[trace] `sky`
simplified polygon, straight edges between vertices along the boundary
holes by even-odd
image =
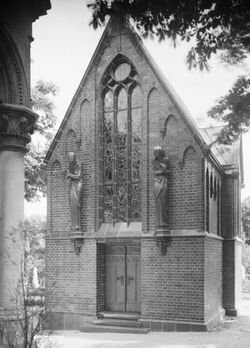
[[[63,118],[90,61],[104,29],[100,28],[96,30],[89,26],[91,18],[91,11],[86,7],[87,0],[51,0],[52,8],[47,15],[39,18],[33,25],[33,34],[34,40],[31,46],[31,85],[34,85],[37,80],[41,79],[54,82],[59,88],[59,94],[54,99],[58,128]],[[160,43],[156,40],[146,39],[144,44],[164,75],[178,94],[200,127],[212,125],[212,120],[208,118],[207,111],[214,105],[216,100],[228,91],[238,76],[250,70],[250,58],[245,66],[236,68],[223,66],[216,56],[210,61],[210,71],[188,70],[185,60],[189,45],[182,43],[178,44],[176,48],[168,40]],[[245,187],[242,191],[242,199],[250,195],[250,163],[248,159],[250,152],[250,133],[243,136]],[[46,200],[25,205],[25,215],[29,216],[35,214],[46,215]]]

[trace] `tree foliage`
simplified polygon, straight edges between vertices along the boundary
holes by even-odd
[[[226,124],[219,136],[217,140],[221,143],[230,144],[239,138],[240,135],[248,130],[250,125],[250,77],[248,78],[245,76],[241,76],[234,84],[229,92],[218,100],[216,105],[209,110],[208,115],[213,118]]]
[[[242,225],[245,236],[245,243],[249,245],[250,245],[250,197],[249,197],[245,199],[242,204]]]
[[[207,63],[212,54],[220,50],[224,50],[224,57],[232,63],[244,59],[246,53],[250,48],[250,38],[249,34],[250,22],[250,4],[248,0],[181,0],[177,1],[167,0],[156,1],[148,0],[92,0],[88,5],[92,10],[92,24],[94,28],[105,24],[108,16],[115,15],[123,15],[133,20],[137,29],[142,36],[156,36],[160,40],[171,39],[175,42],[179,38],[188,42],[194,37],[194,43],[187,56],[187,61],[190,67],[207,68]]]
[[[11,258],[7,251],[4,251],[8,257],[8,262],[17,268],[19,277],[16,290],[11,299],[12,303],[12,320],[0,320],[0,343],[7,343],[3,347],[18,348],[32,348],[38,340],[37,336],[41,331],[44,318],[44,287],[45,251],[45,236],[46,222],[36,217],[32,219],[26,220],[17,228],[10,232],[9,237],[15,245],[16,239],[21,237],[22,243],[21,247],[22,255],[20,259]],[[40,284],[34,281],[34,269],[39,271]]]
[[[92,10],[92,18],[91,25],[95,28],[106,23],[106,19],[110,16],[124,16],[132,20],[139,34],[145,37],[157,37],[161,40],[170,39],[175,43],[178,39],[192,43],[186,59],[189,68],[209,69],[208,62],[213,54],[219,54],[222,61],[230,65],[242,62],[250,52],[250,0],[181,0],[177,1],[167,0],[156,1],[148,0],[92,0],[88,5]],[[218,138],[219,142],[229,144],[237,139],[242,132],[246,131],[250,125],[249,100],[249,93],[250,75],[238,79],[227,95],[219,99],[215,107],[210,110],[209,116],[227,123]]]
[[[45,273],[44,275],[45,263],[45,240],[46,226],[46,222],[38,216],[32,217],[34,218],[25,219],[23,223],[23,232],[25,244],[24,252],[25,258],[24,257],[26,267],[25,269],[27,274],[28,282],[29,287],[32,288],[34,284],[33,283],[34,269],[35,267],[37,270],[38,281],[42,287],[44,285],[44,281]]]
[[[32,109],[40,115],[36,127],[35,137],[33,135],[32,141],[29,145],[29,151],[25,157],[25,198],[27,201],[31,201],[35,199],[39,199],[40,196],[46,194],[46,184],[45,165],[43,162],[48,146],[52,139],[54,134],[54,128],[56,120],[54,113],[54,105],[52,101],[52,97],[57,95],[58,89],[54,83],[41,80],[38,80],[31,92],[31,99]]]

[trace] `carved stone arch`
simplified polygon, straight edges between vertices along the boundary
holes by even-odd
[[[192,145],[190,145],[184,150],[182,158],[183,168],[186,164],[187,166],[189,163],[193,163],[193,164],[197,162],[197,153],[195,149]]]
[[[215,175],[214,177],[214,181],[213,188],[214,186],[213,191],[214,191],[213,194],[214,197],[213,197],[215,201],[217,197],[217,180]]]
[[[214,197],[213,196],[214,190],[213,183],[214,185],[213,178],[213,173],[211,170],[210,177],[210,185],[209,183],[210,189],[210,198]]]
[[[67,133],[66,136],[66,152],[76,152],[77,150],[77,139],[76,132],[71,128],[70,128]]]
[[[168,155],[174,154],[178,154],[178,142],[176,141],[178,138],[178,122],[175,116],[171,114],[170,114],[165,121],[163,125],[163,129],[160,130],[164,143],[166,146]]]
[[[148,102],[152,97],[153,96],[156,94],[159,94],[159,92],[157,88],[156,87],[152,87],[148,92],[148,98],[147,96]]]
[[[149,142],[152,142],[155,137],[152,149],[156,145],[160,145],[155,143],[158,141],[159,134],[158,131],[158,125],[156,121],[158,117],[158,108],[157,108],[159,101],[159,92],[157,88],[153,87],[148,93],[147,100],[147,112],[148,126],[148,130]]]
[[[62,166],[59,160],[57,159],[53,161],[51,165],[51,174],[54,175],[59,174],[61,172],[62,168]]]
[[[87,151],[89,152],[90,145],[91,129],[91,104],[89,100],[85,98],[82,102],[80,106],[80,128],[81,136],[80,134],[82,145],[83,151]]]
[[[1,92],[0,98],[3,102],[12,104],[16,104],[28,106],[30,105],[29,94],[29,90],[24,67],[21,58],[14,42],[7,30],[0,24],[0,77],[3,81],[4,88]]]
[[[180,173],[179,188],[182,195],[182,199],[180,203],[180,208],[182,212],[183,216],[187,217],[187,221],[185,220],[188,225],[190,229],[195,229],[197,225],[197,221],[201,218],[197,216],[197,212],[201,213],[201,209],[198,196],[200,189],[198,182],[199,174],[197,157],[197,153],[193,146],[188,146],[185,150],[183,154],[183,167]]]
[[[91,105],[89,100],[86,97],[82,102],[80,106],[81,119],[84,115],[88,115],[90,107],[90,105]]]

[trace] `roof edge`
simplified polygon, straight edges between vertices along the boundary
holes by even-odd
[[[171,99],[173,103],[177,108],[182,115],[197,142],[200,147],[203,154],[207,157],[208,151],[208,146],[199,131],[199,129],[192,117],[190,113],[168,80],[164,77],[162,75],[158,66],[148,51],[144,46],[141,39],[132,27],[126,18],[125,25],[128,32],[132,36],[131,39],[136,41],[138,47],[146,59],[150,67],[151,67],[159,81],[167,92]],[[90,70],[93,66],[99,50],[105,39],[113,23],[117,23],[117,18],[111,17],[105,29],[93,54],[89,64],[85,72],[75,93],[58,130],[50,147],[43,162],[47,163],[50,159],[53,151],[60,136],[66,125],[69,114],[74,104],[75,100],[84,81]],[[119,22],[118,25],[122,25]]]
[[[147,49],[143,44],[141,39],[129,23],[126,20],[127,27],[135,38],[140,49],[146,58],[148,63],[151,67],[162,85],[165,90],[167,91],[171,98],[173,103],[182,114],[187,122],[192,134],[195,138],[200,146],[203,153],[207,153],[207,146],[205,141],[201,135],[198,126],[191,115],[187,108],[179,96],[175,91],[173,87],[166,77],[161,73],[160,69]]]
[[[50,159],[53,151],[60,136],[66,125],[67,121],[69,117],[69,114],[73,107],[75,101],[83,83],[87,76],[90,70],[93,66],[94,61],[108,31],[108,26],[110,26],[110,23],[111,19],[110,19],[102,35],[96,48],[88,65],[83,76],[75,93],[74,94],[69,106],[62,121],[54,138],[49,148],[45,157],[44,162],[47,163]]]

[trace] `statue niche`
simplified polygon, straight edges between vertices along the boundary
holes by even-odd
[[[69,168],[65,177],[69,179],[69,198],[70,208],[71,222],[71,226],[72,230],[80,230],[80,208],[81,196],[83,188],[82,168],[74,152],[68,152],[68,156]]]
[[[168,232],[168,206],[167,201],[169,180],[168,178],[170,170],[170,165],[169,161],[165,156],[165,152],[161,146],[154,146],[154,155],[155,157],[153,161],[154,185],[154,193],[156,204],[156,231]]]

